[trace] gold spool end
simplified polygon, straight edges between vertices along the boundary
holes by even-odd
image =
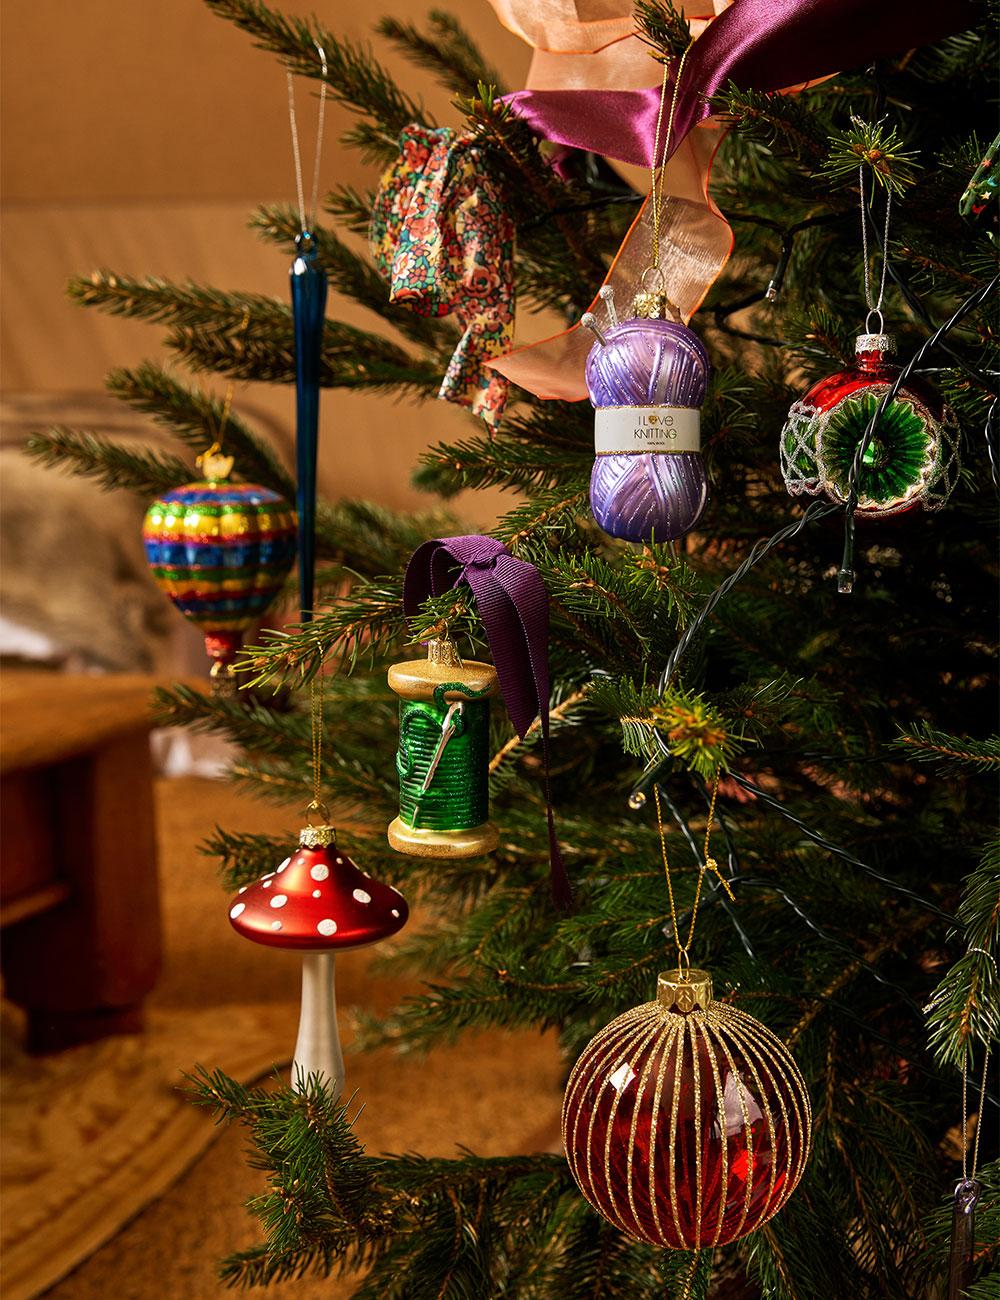
[[[706,1010],[712,1001],[713,996],[711,975],[706,971],[698,969],[674,969],[660,974],[658,978],[657,997],[661,1006],[667,1010],[687,1015],[694,1010]]]
[[[460,660],[454,642],[432,642],[428,643],[428,658],[408,660],[391,665],[388,671],[388,684],[394,692],[405,699],[428,701],[433,700],[435,690],[443,683],[462,684],[473,696],[487,692],[491,697],[499,693],[499,680],[495,669],[492,665],[473,660]],[[458,691],[444,697],[449,700],[464,698],[462,692]]]
[[[478,826],[465,830],[445,831],[415,828],[408,825],[401,817],[397,817],[388,827],[387,836],[390,846],[396,851],[410,856],[443,859],[455,859],[482,856],[493,851],[499,843],[499,830],[492,822],[485,822]]]

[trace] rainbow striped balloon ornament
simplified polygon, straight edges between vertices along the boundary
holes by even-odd
[[[149,506],[142,531],[147,560],[158,584],[184,616],[203,630],[214,679],[230,677],[244,633],[257,623],[274,602],[293,563],[296,546],[296,516],[291,506],[277,493],[260,485],[227,482],[233,459],[222,456],[206,456],[203,463],[205,478],[168,492]]]

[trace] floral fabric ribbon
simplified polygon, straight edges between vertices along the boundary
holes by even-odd
[[[483,152],[472,134],[411,124],[401,133],[399,157],[382,176],[368,234],[377,268],[390,284],[390,301],[403,303],[422,316],[456,315],[465,329],[443,377],[439,398],[467,406],[493,428],[498,424],[508,397],[508,380],[485,364],[510,349],[513,337],[513,223],[484,164]]]

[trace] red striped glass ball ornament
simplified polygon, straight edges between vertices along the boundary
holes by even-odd
[[[762,1023],[734,1006],[712,1000],[711,979],[705,971],[667,972],[659,977],[657,1000],[629,1010],[599,1032],[580,1055],[567,1084],[562,1113],[565,1150],[571,1171],[588,1203],[628,1236],[660,1247],[687,1250],[723,1245],[756,1230],[782,1208],[801,1178],[811,1147],[811,1107],[805,1083],[788,1049]]]

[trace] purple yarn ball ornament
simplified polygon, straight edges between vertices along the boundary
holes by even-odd
[[[618,323],[608,289],[601,293],[608,307],[609,325],[604,331],[590,315],[583,322],[599,336],[587,359],[586,382],[596,413],[595,443],[597,452],[590,483],[590,502],[596,522],[609,535],[636,543],[677,539],[697,524],[707,502],[707,479],[700,446],[698,409],[704,400],[711,365],[701,340],[681,322],[662,318],[673,309],[663,294],[640,293],[633,304],[633,318]]]

